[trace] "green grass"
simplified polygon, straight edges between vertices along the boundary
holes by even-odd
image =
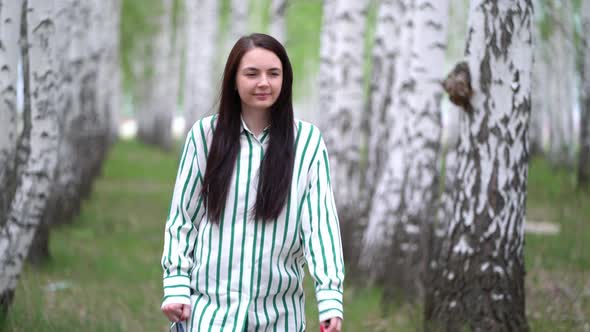
[[[52,260],[40,268],[25,267],[4,330],[8,332],[25,331],[166,331],[167,323],[159,308],[162,294],[159,262],[163,243],[163,229],[178,161],[179,145],[172,153],[166,153],[131,142],[119,142],[113,149],[90,199],[84,203],[81,215],[70,225],[65,225],[52,231],[51,248]],[[571,172],[554,170],[541,160],[534,160],[531,165],[529,189],[528,211],[530,220],[555,222],[561,225],[561,233],[557,235],[526,235],[525,255],[527,262],[527,312],[532,331],[563,331],[580,330],[590,315],[589,273],[590,251],[586,242],[590,237],[590,195],[577,193]],[[421,307],[401,303],[383,306],[381,302],[381,291],[376,288],[355,288],[348,284],[345,291],[345,331],[417,331],[422,324]],[[306,311],[308,331],[318,331],[317,310],[309,276],[305,283],[307,292]],[[59,282],[67,283],[67,288],[51,291],[46,287]]]

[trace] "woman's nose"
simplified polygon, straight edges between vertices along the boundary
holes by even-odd
[[[261,78],[258,83],[259,86],[265,86],[269,85],[268,78],[266,75],[262,75]]]

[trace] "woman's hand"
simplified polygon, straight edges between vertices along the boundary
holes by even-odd
[[[338,317],[333,317],[332,319],[326,320],[320,323],[322,324],[324,332],[341,332],[342,319]]]
[[[177,322],[186,320],[189,318],[191,310],[190,305],[174,303],[170,303],[162,307],[162,311],[167,317],[171,322]]]

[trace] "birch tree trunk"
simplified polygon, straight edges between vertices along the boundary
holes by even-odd
[[[439,256],[444,265],[434,279],[425,307],[427,330],[461,331],[464,327],[476,331],[528,331],[525,314],[523,241],[528,165],[528,126],[530,111],[532,53],[531,42],[532,38],[531,23],[533,19],[532,4],[527,0],[509,1],[472,0],[470,8],[469,29],[466,51],[474,94],[470,101],[470,112],[462,115],[460,140],[458,150],[458,184],[453,218],[446,233],[447,240]]]
[[[377,261],[371,254],[385,255],[387,269],[399,271],[393,274],[383,271],[376,279],[384,279],[389,293],[411,296],[423,293],[421,276],[424,275],[431,231],[435,221],[435,201],[438,183],[438,159],[441,135],[441,97],[448,14],[448,1],[419,1],[405,3],[407,19],[405,24],[406,30],[402,34],[408,34],[407,50],[403,50],[398,75],[394,122],[400,124],[398,132],[394,129],[392,149],[397,150],[386,166],[396,180],[392,182],[386,181],[380,182],[390,184],[381,190],[382,195],[374,198],[371,214],[370,225],[372,232],[368,232],[365,238],[366,256],[371,263],[370,270],[375,271]],[[384,226],[392,236],[379,243],[375,239],[384,239],[374,231]],[[380,213],[389,202],[395,202],[387,213]],[[377,222],[383,226],[376,227]]]
[[[175,30],[172,23],[173,0],[162,0],[162,9],[157,15],[157,32],[149,48],[149,55],[145,58],[147,69],[143,72],[147,74],[141,87],[143,91],[137,95],[137,109],[138,137],[142,142],[160,147],[167,150],[172,147],[171,127],[173,115],[177,108],[178,91],[173,91],[178,85],[172,82],[179,79],[178,74],[173,71],[171,64],[174,58],[174,50],[172,42]]]
[[[55,220],[62,210],[61,204],[63,192],[66,190],[66,186],[60,186],[60,180],[63,176],[63,166],[77,161],[79,157],[73,154],[63,154],[64,149],[69,145],[65,138],[67,117],[71,112],[71,96],[73,92],[71,67],[67,57],[73,35],[72,30],[75,0],[55,2],[55,34],[54,39],[55,51],[57,55],[55,64],[59,74],[59,88],[55,100],[58,111],[57,116],[58,126],[60,134],[58,138],[58,156],[54,181],[52,183],[52,189],[48,198],[47,204],[28,251],[27,262],[38,265],[50,258],[49,248],[50,224]],[[72,170],[81,166],[77,164],[72,164]],[[80,200],[75,196],[71,196],[72,200]]]
[[[402,0],[382,0],[377,10],[377,19],[375,37],[372,53],[372,75],[370,83],[370,92],[368,112],[366,125],[367,147],[367,165],[363,180],[363,187],[364,193],[361,198],[362,216],[367,216],[369,212],[371,201],[375,192],[376,185],[381,177],[388,155],[388,146],[385,142],[389,140],[390,129],[393,125],[395,114],[392,103],[395,96],[393,90],[395,79],[395,68],[401,46],[399,42],[400,34],[400,22],[405,9]],[[363,232],[367,221],[362,218],[363,222],[359,230]]]
[[[250,0],[231,0],[231,10],[230,15],[231,19],[230,24],[230,37],[228,42],[229,44],[228,52],[235,43],[239,38],[247,33],[248,29],[248,15],[250,3]]]
[[[102,52],[99,81],[103,94],[100,99],[106,119],[105,126],[108,130],[108,142],[107,146],[109,146],[116,140],[118,133],[118,125],[120,121],[122,82],[119,51],[120,47],[119,37],[121,14],[122,0],[102,0],[103,4],[102,11],[103,15],[102,26],[100,33],[102,37]]]
[[[120,5],[119,0],[91,1],[68,0],[56,2],[56,48],[59,55],[57,62],[61,80],[57,103],[60,110],[59,123],[60,129],[59,158],[55,179],[47,207],[29,250],[28,261],[34,264],[39,264],[49,259],[50,230],[52,225],[70,222],[79,211],[82,199],[90,194],[94,180],[99,173],[107,151],[113,140],[112,118],[120,90],[118,56],[118,25]]]
[[[406,143],[406,122],[408,117],[407,100],[407,95],[404,90],[411,86],[409,69],[411,64],[411,54],[413,42],[413,18],[414,0],[401,0],[398,16],[401,22],[399,36],[399,53],[396,60],[394,72],[395,76],[392,89],[389,93],[393,97],[391,109],[396,113],[391,115],[389,134],[385,142],[385,150],[382,154],[388,158],[384,162],[370,205],[368,225],[364,233],[360,264],[361,268],[367,272],[370,278],[382,283],[385,282],[386,271],[390,271],[389,267],[384,263],[390,256],[395,241],[394,236],[394,229],[398,221],[395,216],[403,206],[401,191],[404,185],[404,147]]]
[[[52,205],[56,209],[46,212],[46,223],[62,223],[67,222],[78,213],[82,199],[81,194],[84,178],[89,173],[85,170],[89,162],[85,159],[93,154],[90,137],[96,132],[99,125],[93,101],[94,91],[96,84],[92,84],[95,77],[89,43],[91,39],[88,24],[90,20],[89,13],[88,1],[76,0],[71,0],[65,2],[58,21],[58,37],[57,41],[61,56],[59,60],[59,67],[62,74],[62,93],[58,100],[61,111],[59,122],[62,136],[59,148],[59,160],[52,198]]]
[[[58,132],[56,97],[59,83],[54,40],[56,29],[54,1],[44,0],[24,0],[24,8],[26,17],[21,24],[26,24],[23,44],[28,46],[23,47],[23,61],[25,65],[25,98],[30,100],[25,103],[24,117],[23,143],[20,147],[26,156],[22,168],[19,164],[19,179],[14,199],[11,204],[8,221],[0,230],[0,303],[0,311],[5,312],[11,303],[22,267],[35,232],[41,220],[49,195],[57,161]]]
[[[185,105],[186,131],[190,130],[194,122],[210,113],[214,113],[214,106],[216,95],[214,80],[215,64],[218,48],[218,33],[220,9],[217,0],[205,0],[199,3],[195,0],[185,0],[186,9],[187,53],[184,101]]]
[[[580,153],[578,169],[578,182],[579,186],[586,189],[590,189],[590,1],[582,1],[581,17],[582,19],[581,48],[580,53],[582,61],[580,107],[581,114],[580,129]]]
[[[574,148],[573,105],[575,98],[575,51],[573,41],[573,29],[571,17],[571,8],[568,1],[551,4],[551,14],[552,27],[548,42],[549,46],[549,74],[552,79],[548,80],[548,101],[551,127],[550,152],[549,157],[554,166],[560,166],[573,167],[574,159]]]
[[[3,45],[0,49],[0,91],[0,189],[0,228],[5,224],[9,206],[14,194],[15,180],[15,171],[17,136],[17,112],[16,87],[18,76],[19,40],[21,25],[22,1],[4,0],[0,2],[0,45]]]
[[[544,126],[549,123],[547,118],[549,101],[547,97],[547,89],[549,73],[548,72],[548,60],[546,54],[546,50],[545,41],[543,41],[541,31],[541,22],[535,20],[532,25],[533,33],[533,53],[534,57],[533,61],[532,80],[532,101],[531,120],[529,129],[530,147],[531,155],[538,155],[544,152]],[[535,5],[540,1],[534,1]]]
[[[286,45],[287,41],[286,20],[286,13],[289,0],[271,0],[270,11],[270,35],[271,35],[284,45]]]
[[[323,117],[320,122],[324,139],[330,152],[330,164],[333,171],[331,181],[341,222],[345,256],[351,257],[353,253],[354,234],[358,215],[357,205],[359,197],[360,180],[359,163],[360,159],[359,144],[361,113],[364,108],[363,91],[364,40],[365,36],[367,11],[369,0],[348,1],[338,0],[326,0],[323,5],[323,19],[320,37],[319,104]]]

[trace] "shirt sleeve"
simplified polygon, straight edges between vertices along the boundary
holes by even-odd
[[[308,173],[307,194],[305,200],[305,206],[301,221],[306,260],[310,274],[315,282],[316,298],[318,302],[319,320],[323,321],[335,317],[343,318],[343,292],[344,268],[339,223],[331,186],[328,155],[323,139],[320,137],[318,153],[312,162]]]
[[[200,194],[203,174],[200,169],[198,151],[193,129],[190,130],[185,141],[174,186],[170,210],[165,227],[165,238],[161,264],[163,271],[163,279],[164,295],[161,306],[172,303],[190,304],[190,274],[194,260],[194,244],[197,234],[197,230],[193,223],[204,210],[202,199]]]

